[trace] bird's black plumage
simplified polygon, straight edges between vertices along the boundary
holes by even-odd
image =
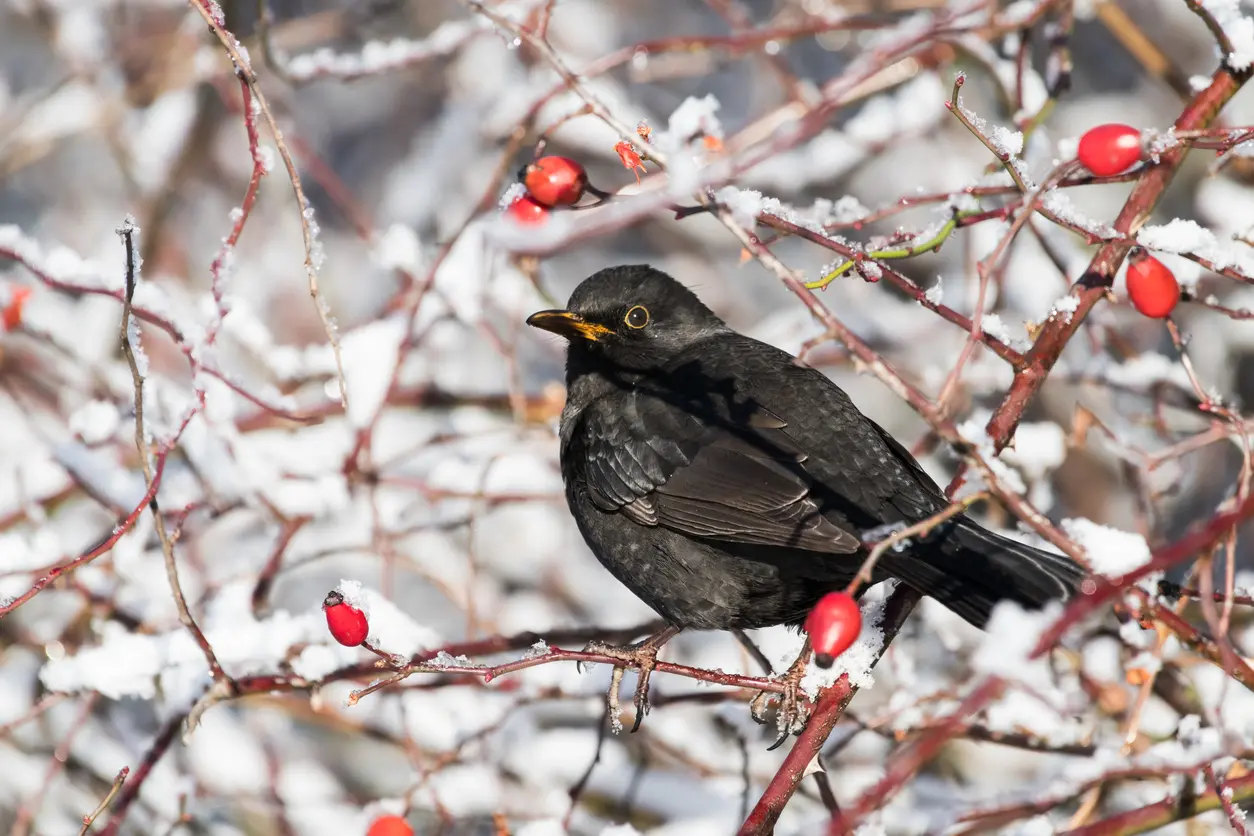
[[[867,555],[859,534],[887,524],[918,522],[948,507],[942,491],[901,444],[859,411],[839,386],[787,353],[733,331],[686,288],[666,274],[642,264],[604,269],[579,284],[564,311],[537,312],[527,323],[567,337],[567,396],[561,419],[561,465],[569,506],[588,545],[610,572],[674,626],[702,629],[754,628],[801,621],[820,596],[849,582]],[[975,625],[984,626],[995,603],[1009,598],[1031,608],[1072,594],[1084,572],[1076,563],[989,532],[960,515],[901,552],[890,551],[879,560],[874,580],[893,577],[936,599]]]

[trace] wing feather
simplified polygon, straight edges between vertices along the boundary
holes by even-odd
[[[787,422],[761,408],[748,410],[739,422],[715,421],[645,392],[632,392],[605,404],[593,404],[589,410],[618,408],[631,419],[626,421],[588,420],[565,455],[579,457],[577,465],[598,508],[621,511],[639,524],[663,526],[690,536],[729,542],[796,548],[826,553],[849,554],[859,550],[859,538],[824,516],[811,491],[815,485],[802,466],[806,456],[786,434]],[[609,437],[592,435],[590,426],[617,428]]]

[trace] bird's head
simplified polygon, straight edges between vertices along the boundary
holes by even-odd
[[[664,272],[645,265],[627,265],[603,269],[583,281],[571,295],[566,309],[540,311],[527,318],[527,324],[560,335],[570,342],[570,358],[584,357],[630,369],[647,369],[659,366],[676,353],[703,338],[717,332],[727,330],[727,326],[688,289]]]

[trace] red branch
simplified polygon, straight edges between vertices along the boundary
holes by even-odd
[[[93,560],[111,550],[121,537],[131,530],[140,516],[153,502],[160,487],[163,471],[169,450],[161,450],[156,455],[152,482],[143,497],[133,510],[115,526],[111,533],[97,545],[82,554],[63,564],[53,568],[35,582],[31,589],[14,599],[0,606],[0,617],[4,617],[27,602],[59,577]]]

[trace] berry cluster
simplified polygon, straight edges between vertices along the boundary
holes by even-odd
[[[1122,173],[1145,158],[1146,152],[1140,131],[1130,126],[1121,124],[1104,124],[1090,129],[1080,138],[1077,149],[1077,161],[1098,177],[1111,177]],[[1134,248],[1129,257],[1127,276],[1128,295],[1136,310],[1146,317],[1164,318],[1170,315],[1180,297],[1180,287],[1172,271],[1160,261],[1139,248]]]
[[[526,193],[513,201],[506,209],[506,214],[521,224],[536,224],[545,221],[551,209],[561,206],[573,206],[588,192],[601,196],[605,194],[590,186],[584,166],[569,157],[551,155],[542,157],[522,169],[519,173],[519,180],[526,187]]]

